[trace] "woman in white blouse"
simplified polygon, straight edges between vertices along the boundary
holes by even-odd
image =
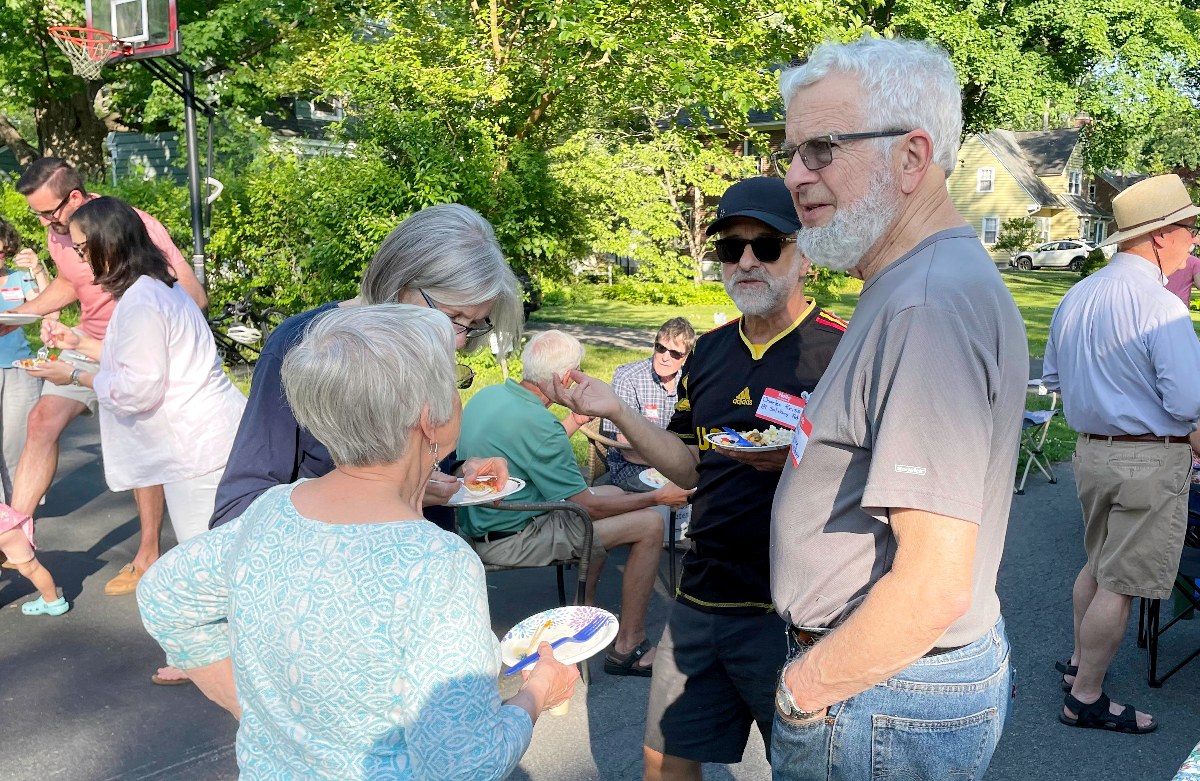
[[[246,399],[224,374],[205,316],[172,275],[168,261],[151,240],[141,219],[129,204],[111,197],[100,197],[82,205],[68,223],[73,245],[94,271],[96,282],[117,301],[103,343],[55,322],[47,345],[77,351],[100,361],[95,373],[61,362],[48,362],[30,373],[56,384],[75,384],[93,387],[98,396],[105,477],[110,489],[116,491],[163,484],[171,523],[179,543],[205,531],[214,507],[216,489],[225,467]],[[164,682],[187,681],[160,670]]]

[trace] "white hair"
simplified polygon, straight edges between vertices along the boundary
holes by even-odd
[[[566,371],[579,368],[583,357],[583,347],[575,337],[558,330],[550,330],[533,335],[525,347],[521,356],[524,380],[534,382],[548,381],[554,377],[562,375]]]
[[[863,116],[870,125],[853,131],[925,129],[932,141],[934,162],[949,176],[956,166],[962,131],[962,94],[955,70],[945,49],[926,41],[879,38],[867,33],[850,43],[825,42],[815,48],[806,62],[781,72],[779,87],[786,112],[797,91],[835,73],[845,73],[856,77],[864,95]],[[883,143],[894,143],[895,139],[883,139]]]
[[[437,427],[449,421],[454,411],[455,383],[454,336],[449,319],[429,308],[396,303],[338,308],[317,317],[307,328],[302,341],[287,353],[280,370],[286,399],[300,425],[326,446],[335,465],[366,466],[393,463],[405,454],[411,433],[419,423],[422,410],[427,408],[430,422]]]
[[[364,273],[360,289],[363,301],[368,304],[391,303],[402,289],[421,290],[438,303],[454,307],[462,307],[494,302],[489,316],[500,344],[519,342],[523,320],[523,305],[520,285],[507,263],[490,223],[470,207],[459,204],[440,204],[422,209],[402,221],[382,242]],[[487,336],[471,339],[467,349],[474,349],[487,341]]]

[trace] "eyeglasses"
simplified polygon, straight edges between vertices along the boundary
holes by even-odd
[[[475,371],[468,366],[463,364],[456,364],[456,387],[459,389],[466,389],[471,386],[475,377]]]
[[[888,130],[884,131],[824,135],[809,140],[799,145],[790,147],[785,146],[770,156],[776,173],[781,177],[786,175],[797,154],[807,169],[811,171],[821,170],[833,162],[833,150],[838,144],[850,141],[889,137],[901,136],[913,131],[907,130]]]
[[[77,243],[72,243],[72,246],[76,253],[83,259],[88,242],[89,241],[85,239],[84,241]]]
[[[1196,238],[1199,233],[1200,235],[1200,223],[1187,224],[1183,223],[1172,223],[1173,226],[1179,227],[1187,229],[1192,238]]]
[[[486,334],[492,331],[494,327],[490,320],[485,318],[482,325],[464,325],[457,322],[451,318],[451,322],[457,334],[465,334],[468,339],[475,338]],[[429,308],[441,311],[427,294],[423,290],[417,289]]]
[[[797,242],[795,237],[773,236],[760,236],[752,239],[734,238],[723,238],[713,242],[718,259],[724,264],[735,264],[740,262],[746,246],[750,245],[757,260],[764,263],[771,263],[777,261],[781,255],[784,244]]]
[[[654,350],[656,354],[668,353],[674,360],[681,360],[686,357],[687,353],[671,349],[657,341],[654,344]]]
[[[57,218],[58,214],[68,202],[73,194],[78,191],[73,189],[65,196],[55,208],[49,211],[40,211],[30,208],[30,212],[36,217],[53,221]]]

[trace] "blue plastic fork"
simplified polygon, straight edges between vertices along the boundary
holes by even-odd
[[[608,616],[597,616],[573,635],[555,640],[551,644],[551,648],[557,648],[567,643],[582,643],[587,641],[608,623]],[[540,657],[536,651],[521,660],[507,671],[506,675],[511,676],[531,665]]]
[[[728,427],[722,427],[722,431],[732,437],[738,446],[747,447],[756,447],[756,445],[748,440],[736,431]]]

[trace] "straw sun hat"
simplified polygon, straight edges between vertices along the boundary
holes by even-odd
[[[1168,174],[1148,178],[1136,183],[1114,197],[1112,201],[1113,212],[1118,231],[1112,234],[1103,242],[1102,246],[1123,242],[1152,232],[1170,224],[1181,222],[1200,213],[1200,207],[1194,205],[1180,177],[1174,174]]]

